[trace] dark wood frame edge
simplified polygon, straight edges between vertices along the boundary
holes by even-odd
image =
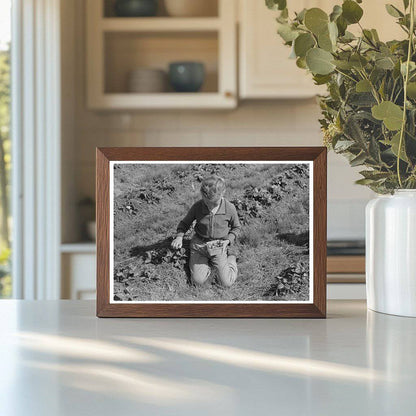
[[[326,171],[327,151],[325,147],[172,147],[168,148],[156,147],[145,147],[141,148],[96,148],[96,194],[97,242],[97,295],[96,312],[98,317],[170,317],[199,318],[204,317],[229,318],[326,318],[326,224],[327,220],[326,187],[327,175]],[[109,162],[120,160],[153,160],[157,161],[170,160],[277,160],[292,160],[313,161],[314,206],[314,251],[313,256],[314,278],[314,302],[309,304],[305,303],[283,304],[251,304],[231,303],[227,304],[197,303],[188,304],[175,303],[111,304],[109,300],[109,239],[110,233],[109,208],[109,185],[110,179]],[[279,152],[278,158],[272,152]]]

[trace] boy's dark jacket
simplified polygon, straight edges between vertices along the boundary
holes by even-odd
[[[224,198],[222,198],[221,203],[215,215],[211,214],[208,208],[202,199],[196,202],[190,209],[186,216],[180,222],[177,228],[177,236],[183,236],[190,227],[195,219],[196,220],[195,229],[196,233],[201,237],[207,239],[229,239],[231,244],[232,244],[237,236],[241,226],[239,220],[236,208],[233,204]]]

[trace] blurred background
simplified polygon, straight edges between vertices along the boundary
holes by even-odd
[[[290,52],[276,33],[275,12],[268,10],[262,0],[60,0],[21,1],[0,0],[0,286],[1,296],[33,299],[52,298],[91,299],[95,296],[95,148],[109,146],[184,146],[184,155],[188,146],[322,146],[322,135],[318,121],[321,113],[315,96],[325,92],[289,58]],[[330,153],[328,161],[328,289],[330,298],[364,298],[364,208],[372,193],[366,187],[354,185],[358,173],[340,156]],[[379,28],[387,15],[383,5],[368,0],[363,2],[365,26]],[[315,5],[329,11],[337,1],[333,0],[290,0],[287,5],[291,11]],[[396,33],[393,25],[383,28],[383,38],[394,37]]]

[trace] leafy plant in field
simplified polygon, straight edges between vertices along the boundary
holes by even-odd
[[[382,194],[390,193],[399,188],[416,189],[416,74],[414,28],[414,0],[403,0],[402,10],[388,3],[385,7],[406,35],[406,40],[380,41],[377,30],[363,28],[360,23],[363,13],[361,6],[362,0],[346,0],[335,6],[330,14],[318,8],[303,9],[290,18],[286,0],[266,0],[266,5],[271,9],[280,11],[277,31],[286,44],[292,48],[292,57],[296,59],[297,66],[311,72],[316,85],[326,85],[328,94],[319,98],[323,117],[320,121],[327,147],[346,157],[352,166],[366,166],[360,173],[364,177],[356,182]],[[347,29],[352,25],[358,25],[361,34],[357,37]]]
[[[285,296],[289,294],[294,294],[299,292],[303,286],[307,286],[309,283],[309,267],[302,262],[298,262],[295,266],[288,267],[280,273],[277,277],[277,281],[275,285],[273,285],[267,293],[267,295],[272,295],[280,297]]]

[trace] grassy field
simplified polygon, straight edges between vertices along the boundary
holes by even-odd
[[[249,301],[274,300],[309,300],[309,167],[305,165],[279,164],[164,164],[155,165],[117,164],[114,169],[114,300],[142,301],[147,300]],[[225,179],[227,186],[225,197],[236,205],[242,224],[241,234],[235,246],[238,253],[239,274],[236,283],[229,289],[221,287],[213,275],[203,286],[196,287],[190,283],[188,264],[189,254],[189,240],[192,234],[192,229],[185,235],[184,248],[179,251],[170,250],[170,243],[178,224],[193,203],[200,199],[200,179],[212,173],[218,174]]]

